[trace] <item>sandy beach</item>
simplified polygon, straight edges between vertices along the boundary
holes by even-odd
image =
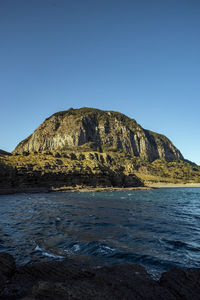
[[[175,184],[171,183],[162,183],[158,182],[160,183],[154,183],[146,185],[152,188],[182,188],[186,187],[184,188],[193,187],[200,187],[200,183],[184,183],[186,184],[182,183]]]

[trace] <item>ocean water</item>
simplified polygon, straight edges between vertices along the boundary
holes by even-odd
[[[0,252],[5,251],[15,256],[18,266],[39,261],[57,259],[61,260],[67,257],[86,256],[98,258],[102,264],[116,264],[125,262],[142,264],[156,279],[163,272],[175,267],[190,268],[200,268],[200,188],[166,188],[157,190],[135,191],[121,191],[93,193],[83,193],[79,192],[69,193],[24,194],[0,195]]]

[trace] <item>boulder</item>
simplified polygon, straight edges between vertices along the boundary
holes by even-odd
[[[4,282],[5,281],[9,279],[14,273],[16,269],[15,261],[13,257],[10,254],[6,253],[2,252],[4,253],[0,253],[0,281]]]

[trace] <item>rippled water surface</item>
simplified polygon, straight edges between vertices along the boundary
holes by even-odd
[[[66,256],[86,255],[102,258],[102,263],[112,264],[124,262],[139,263],[145,266],[147,270],[155,276],[175,266],[182,267],[200,267],[200,188],[173,188],[148,191],[136,191],[89,193],[64,193],[34,194],[21,194],[0,196],[0,252],[5,251],[14,255],[18,264],[40,261],[44,259],[61,259]]]

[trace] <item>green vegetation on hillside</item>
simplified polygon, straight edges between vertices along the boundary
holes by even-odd
[[[80,173],[96,174],[104,172],[108,172],[111,170],[116,173],[122,172],[126,175],[135,175],[146,183],[164,182],[175,183],[200,183],[200,167],[186,161],[181,161],[167,162],[163,160],[156,160],[150,164],[147,159],[143,159],[119,152],[112,151],[105,153],[94,151],[85,152],[75,151],[71,151],[46,151],[22,155],[14,155],[1,157],[0,161],[6,165],[10,166],[17,169],[23,169],[30,173],[30,172],[39,171],[43,174],[50,172],[57,173],[59,172],[64,173]]]
[[[0,184],[6,184],[6,175],[11,186],[22,185],[31,185],[44,184],[49,186],[56,184],[57,186],[62,184],[71,185],[82,184],[108,186],[140,186],[144,183],[149,184],[161,182],[172,183],[200,183],[200,167],[184,159],[181,153],[168,138],[160,134],[144,129],[134,120],[118,112],[112,111],[104,111],[97,109],[84,107],[79,109],[71,109],[59,112],[54,114],[48,118],[28,137],[19,144],[10,156],[0,152],[0,162],[2,166],[0,169],[0,175],[4,174],[0,180]]]

